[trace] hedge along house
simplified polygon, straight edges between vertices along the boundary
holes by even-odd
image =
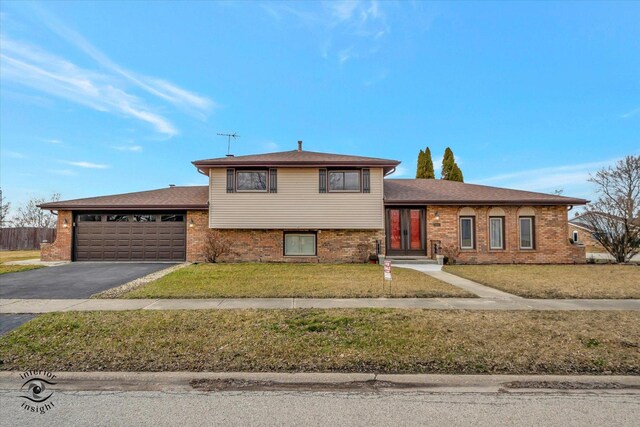
[[[571,244],[567,238],[569,206],[588,203],[582,199],[439,180],[407,179],[388,179],[400,162],[394,160],[304,151],[299,141],[297,150],[248,156],[230,156],[193,162],[199,172],[209,176],[209,185],[200,187],[176,187],[133,193],[47,203],[40,207],[58,212],[58,238],[53,244],[42,244],[42,260],[115,261],[125,260],[202,261],[206,231],[213,228],[231,242],[231,250],[218,259],[224,262],[364,262],[371,253],[392,256],[434,257],[444,251],[465,263],[566,263],[585,262],[584,247]]]

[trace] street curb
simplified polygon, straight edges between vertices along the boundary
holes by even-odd
[[[268,391],[273,389],[302,391],[309,390],[329,391],[334,389],[345,392],[351,391],[350,386],[354,386],[352,391],[364,391],[359,385],[366,384],[371,386],[367,391],[399,391],[495,393],[550,392],[599,392],[633,394],[640,394],[640,376],[546,375],[459,375],[344,373],[260,373],[238,372],[55,372],[55,389],[66,391],[184,391],[203,392],[192,387],[190,382],[194,380],[224,380],[224,382],[260,383],[247,391]],[[0,371],[0,390],[18,390],[23,382],[18,371]],[[511,388],[508,383],[543,383],[547,385],[543,388]],[[561,389],[552,387],[556,383],[582,384],[584,388],[572,389]],[[599,385],[616,384],[620,388],[588,388]],[[229,391],[243,391],[237,388]],[[384,386],[377,387],[376,383]]]

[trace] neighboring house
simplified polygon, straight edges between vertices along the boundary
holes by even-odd
[[[585,262],[584,247],[570,244],[568,238],[568,207],[588,203],[582,199],[439,180],[384,178],[393,173],[400,162],[393,160],[303,151],[300,141],[297,150],[284,152],[193,161],[198,171],[209,177],[209,187],[176,187],[133,193],[47,203],[40,207],[58,212],[58,237],[54,244],[43,244],[42,258],[48,260],[201,260],[206,230],[214,229],[232,241],[231,251],[221,256],[219,261],[292,262],[363,262],[371,255],[434,257],[442,248],[455,251],[459,263],[564,263]]]
[[[606,251],[602,245],[594,238],[593,228],[586,219],[584,212],[583,214],[578,215],[569,220],[569,237],[574,243],[581,244],[585,246],[586,253],[606,253]]]
[[[575,216],[569,220],[569,238],[573,240],[574,242],[585,246],[587,254],[603,254],[608,252],[605,249],[597,240],[594,236],[594,229],[589,217],[591,215],[597,215],[601,218],[611,220],[623,227],[624,222],[621,218],[603,213],[586,212]],[[640,218],[637,218],[631,221],[631,226],[636,227],[640,226]]]

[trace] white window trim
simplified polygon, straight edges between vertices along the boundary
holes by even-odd
[[[329,169],[327,172],[327,178],[326,176],[327,184],[327,193],[362,193],[362,170],[345,169],[347,170],[333,170]],[[330,179],[331,173],[345,173],[348,172],[352,173],[354,172],[358,173],[358,178],[359,190],[335,190],[331,189],[331,183]]]
[[[286,257],[312,257],[317,256],[317,235],[314,233],[285,233],[283,237],[283,255]],[[288,236],[312,236],[314,241],[314,254],[287,254],[287,249],[286,240]]]
[[[473,217],[460,217],[459,220],[459,227],[460,227],[459,231],[460,237],[459,241],[460,249],[467,250],[471,250],[475,249],[475,244],[474,246],[475,238],[475,233],[474,228],[475,218]],[[463,246],[462,241],[463,240],[462,235],[462,224],[463,220],[469,220],[471,223],[470,232],[471,230],[471,246]]]
[[[269,170],[236,170],[234,180],[235,192],[240,193],[267,193],[269,190]],[[265,184],[266,182],[265,190],[243,190],[238,188],[238,173],[265,173],[266,177]]]
[[[504,241],[504,217],[498,216],[489,217],[489,232],[490,250],[504,250],[505,246]],[[499,220],[500,240],[500,246],[494,246],[492,238],[493,236],[491,227],[494,220]]]
[[[534,249],[535,245],[534,240],[534,235],[535,235],[533,218],[531,217],[519,217],[519,248],[522,249],[526,250],[530,250]],[[524,220],[529,222],[530,226],[530,231],[531,235],[530,237],[531,245],[529,246],[523,246],[522,241],[522,221]]]

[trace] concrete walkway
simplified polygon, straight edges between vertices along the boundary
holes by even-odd
[[[307,308],[411,308],[445,310],[449,309],[480,310],[623,310],[640,311],[640,300],[599,300],[569,299],[561,300],[539,299],[469,298],[362,298],[340,299],[286,298],[228,298],[226,299],[48,299],[0,299],[0,314],[15,314],[102,310],[111,311],[138,310],[192,310],[215,309],[284,309]]]
[[[410,269],[416,270],[456,287],[460,288],[476,295],[481,298],[512,300],[519,300],[524,298],[501,291],[478,283],[449,273],[442,271],[442,266],[438,265],[420,264],[394,264],[395,267]]]

